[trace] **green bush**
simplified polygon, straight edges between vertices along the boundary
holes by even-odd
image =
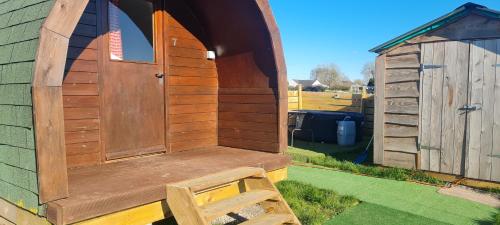
[[[317,188],[311,185],[293,181],[283,181],[277,184],[277,187],[292,209],[300,221],[305,225],[321,225],[326,221],[339,214],[347,209],[359,204],[359,201],[353,197],[349,196],[340,196],[334,191]]]

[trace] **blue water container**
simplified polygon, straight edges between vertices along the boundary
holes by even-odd
[[[356,136],[356,125],[355,121],[349,121],[343,120],[345,121],[338,121],[337,136],[338,145],[343,146],[351,146],[355,144]]]

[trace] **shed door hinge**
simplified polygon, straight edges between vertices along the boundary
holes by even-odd
[[[497,65],[493,65],[493,67],[500,67],[500,64],[495,64]]]

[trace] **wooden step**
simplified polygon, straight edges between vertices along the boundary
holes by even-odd
[[[197,192],[215,187],[229,183],[249,177],[265,177],[265,172],[262,168],[248,167],[242,167],[218,173],[213,174],[199,178],[177,183],[175,185],[176,187],[185,188],[189,188],[193,192]]]
[[[267,190],[252,190],[241,194],[234,197],[223,200],[217,202],[211,203],[201,207],[202,214],[207,218],[207,221],[211,221],[216,218],[227,214],[232,212],[236,212],[244,208],[275,198],[279,197],[279,193],[275,191]]]
[[[266,214],[253,218],[240,224],[241,225],[281,225],[285,223],[293,223],[294,218],[292,215],[288,214]]]

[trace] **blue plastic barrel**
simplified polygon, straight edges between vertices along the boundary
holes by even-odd
[[[337,136],[338,144],[341,146],[350,146],[355,144],[356,136],[356,125],[355,121],[338,121]]]

